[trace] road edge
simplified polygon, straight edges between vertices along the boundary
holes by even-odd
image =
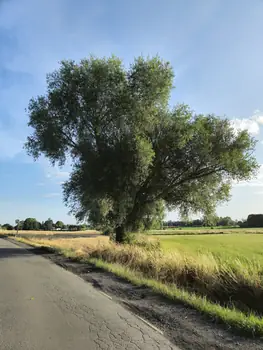
[[[230,350],[238,348],[247,350],[252,348],[256,350],[263,348],[262,342],[255,339],[250,339],[228,332],[224,325],[216,324],[200,313],[179,303],[172,302],[168,299],[163,297],[158,294],[153,292],[149,287],[145,287],[144,293],[147,295],[146,299],[141,298],[137,299],[122,298],[111,289],[109,295],[103,285],[94,278],[88,276],[94,275],[94,271],[99,269],[101,275],[118,283],[129,285],[130,289],[139,289],[135,285],[101,268],[96,267],[94,264],[81,262],[76,259],[68,258],[59,253],[54,249],[43,246],[36,247],[36,246],[17,241],[12,237],[6,237],[5,239],[16,245],[28,250],[31,250],[33,254],[40,255],[55,264],[72,273],[91,285],[106,297],[121,305],[139,319],[149,325],[156,331],[156,327],[162,335],[182,350],[202,350],[200,349]],[[183,316],[177,315],[175,325],[171,322],[165,322],[155,310],[156,303],[153,303],[151,310],[141,307],[140,301],[148,299],[148,294],[155,299],[154,302],[166,304],[167,308],[171,307],[177,314],[182,312]],[[165,315],[168,320],[174,316]],[[182,327],[185,323],[188,326]],[[81,268],[85,270],[84,274]]]

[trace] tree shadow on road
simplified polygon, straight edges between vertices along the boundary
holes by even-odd
[[[25,249],[17,247],[18,248],[0,248],[0,259],[11,258],[22,257],[29,256],[27,257],[33,256],[36,254],[42,254],[40,255],[46,254],[50,254],[50,252],[40,247],[35,248],[31,248]]]

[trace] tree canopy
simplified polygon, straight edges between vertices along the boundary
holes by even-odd
[[[233,129],[228,119],[210,115],[195,114],[187,105],[179,104],[170,109],[169,102],[174,76],[171,65],[157,57],[145,59],[139,56],[127,70],[118,58],[114,57],[100,59],[91,57],[77,63],[73,61],[62,61],[59,69],[47,76],[47,93],[31,99],[28,107],[29,125],[33,131],[25,145],[28,153],[36,159],[43,154],[54,164],[63,165],[68,158],[72,161],[72,171],[69,179],[63,186],[65,202],[79,221],[86,219],[93,225],[115,229],[116,241],[123,242],[126,231],[134,231],[156,219],[156,215],[161,213],[161,208],[178,209],[182,215],[199,212],[209,215],[213,214],[218,203],[229,199],[232,180],[246,180],[254,175],[258,166],[253,154],[256,141],[245,131],[237,131]]]
[[[13,230],[14,227],[11,225],[7,223],[3,225],[2,224],[2,229],[9,230]]]
[[[63,222],[62,221],[58,221],[55,223],[55,227],[58,229],[63,229],[65,226]]]
[[[53,225],[54,227],[53,220],[51,218],[47,218],[49,219],[47,220],[43,223],[43,229],[49,231],[53,230]]]
[[[249,215],[248,215],[246,224],[247,224],[248,227],[263,227],[263,214],[251,214]]]
[[[26,218],[23,223],[22,229],[25,230],[39,230],[40,228],[40,223],[34,218]]]

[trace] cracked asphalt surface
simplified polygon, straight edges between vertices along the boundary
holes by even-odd
[[[154,350],[179,349],[163,336],[120,305],[109,299],[79,277],[65,270],[46,259],[12,243],[0,238],[0,348],[4,350],[64,350],[68,349],[85,350],[99,349],[104,350],[116,349],[133,350]]]

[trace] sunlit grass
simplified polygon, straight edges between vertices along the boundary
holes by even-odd
[[[34,244],[56,248],[64,255],[84,260],[95,259],[107,269],[114,268],[116,274],[127,274],[126,278],[132,281],[136,277],[139,283],[143,283],[172,298],[178,299],[236,328],[243,329],[251,334],[263,334],[262,322],[263,307],[262,303],[263,295],[263,262],[256,255],[253,259],[253,249],[259,252],[260,236],[254,235],[249,240],[249,236],[241,243],[237,236],[232,236],[224,243],[222,239],[230,236],[212,236],[205,236],[197,243],[194,239],[200,236],[180,237],[174,242],[174,237],[168,237],[173,239],[169,244],[170,249],[161,249],[160,245],[168,244],[169,239],[161,236],[160,242],[143,237],[137,245],[117,245],[109,241],[108,237],[102,236],[94,238],[57,239],[51,240],[34,238],[29,240],[21,240]],[[250,252],[247,258],[244,254],[246,246]],[[226,244],[228,250],[224,253],[224,248],[219,244]],[[203,249],[200,249],[201,245],[204,238]],[[217,240],[212,243],[212,238]],[[221,256],[217,251],[221,252]]]
[[[220,227],[185,227],[172,229],[158,230],[152,230],[148,231],[148,234],[157,235],[201,235],[210,234],[214,235],[221,234],[255,234],[263,234],[263,228],[241,228],[237,227],[233,228],[226,227],[222,227],[218,226]]]
[[[243,235],[236,233],[237,234],[221,235],[211,235],[189,236],[158,236],[161,242],[161,246],[168,251],[173,251],[175,250],[185,254],[213,254],[216,258],[226,260],[232,260],[237,258],[243,261],[248,261],[255,260],[263,263],[263,235],[255,234],[243,234]]]
[[[89,259],[90,262],[101,268],[111,272],[127,280],[136,285],[150,287],[152,290],[165,296],[172,300],[179,301],[194,308],[195,309],[213,318],[228,325],[229,327],[252,336],[263,336],[263,319],[252,313],[247,315],[234,308],[227,308],[211,302],[205,298],[193,293],[189,293],[188,291],[181,289],[174,285],[167,285],[152,279],[145,278],[137,272],[126,268],[119,264],[111,264],[98,259]]]

